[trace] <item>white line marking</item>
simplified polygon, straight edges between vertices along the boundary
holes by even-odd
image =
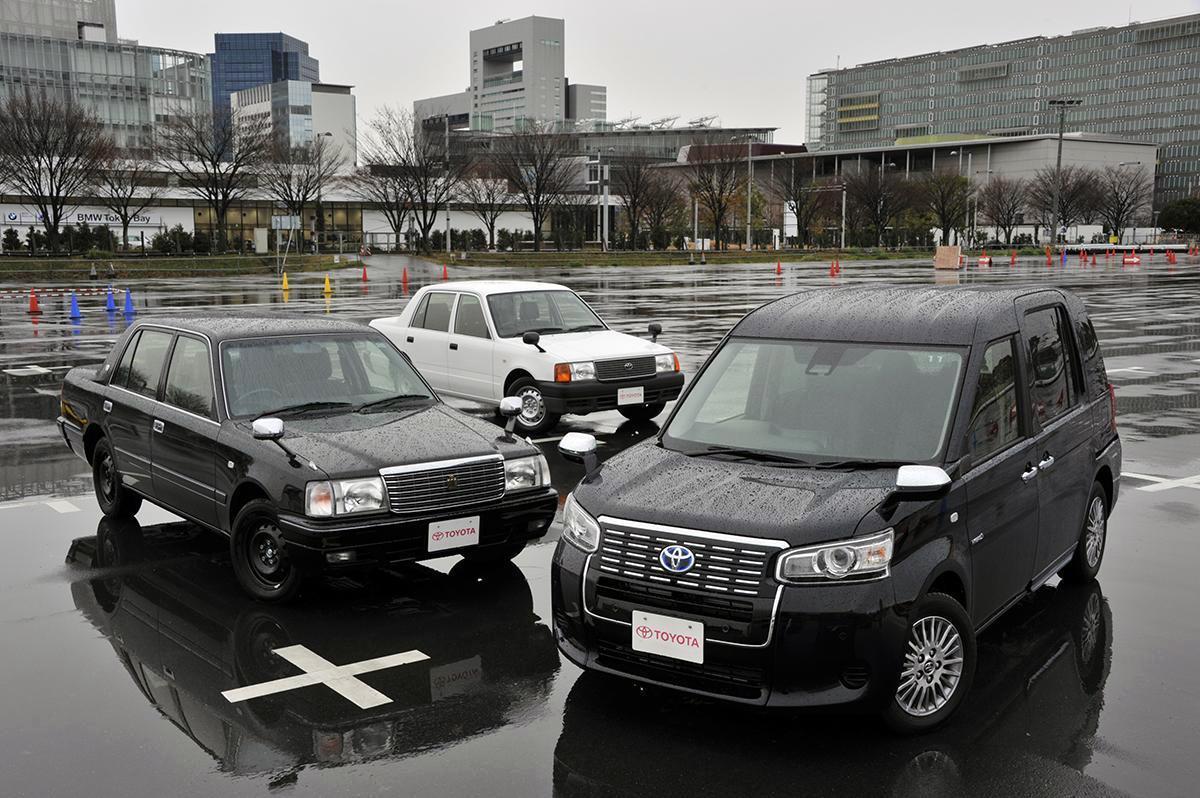
[[[563,436],[556,436],[554,437],[550,437],[535,439],[531,439],[533,443],[538,444],[550,443],[562,440]]]
[[[1157,376],[1157,373],[1147,371],[1141,366],[1118,369],[1111,369],[1107,371],[1109,375],[1127,372],[1135,374],[1137,376],[1144,376],[1148,377],[1153,376]]]
[[[45,501],[45,505],[61,514],[75,513],[80,512],[80,509],[70,502],[62,500]]]
[[[221,694],[232,703],[238,702],[323,683],[364,710],[392,702],[390,698],[355,678],[363,674],[429,659],[422,651],[415,650],[341,666],[335,666],[301,645],[274,650],[275,653],[305,671],[303,674],[225,691]]]

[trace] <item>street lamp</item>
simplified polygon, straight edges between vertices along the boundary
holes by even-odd
[[[1059,209],[1061,186],[1061,174],[1063,139],[1065,127],[1065,116],[1067,108],[1082,104],[1082,100],[1077,98],[1048,99],[1048,105],[1058,109],[1059,117],[1054,194],[1052,213],[1055,219],[1054,240],[1057,241],[1058,230],[1062,220],[1059,214]]]
[[[732,136],[730,142],[737,142],[743,139],[747,142],[747,206],[746,229],[746,251],[750,250],[752,246],[752,232],[751,228],[752,208],[753,168],[752,158],[753,154],[753,145],[755,138],[751,133],[743,136]]]

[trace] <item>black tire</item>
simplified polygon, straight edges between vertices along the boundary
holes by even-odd
[[[1106,491],[1099,482],[1094,482],[1085,509],[1082,526],[1074,555],[1071,561],[1060,573],[1065,580],[1078,583],[1084,583],[1095,578],[1101,567],[1107,540],[1107,524],[1110,501]]]
[[[660,415],[665,409],[665,403],[659,403],[623,406],[618,407],[618,412],[626,418],[635,421],[648,421],[653,419]]]
[[[917,734],[930,731],[942,725],[952,716],[969,692],[975,671],[977,654],[974,629],[967,613],[958,601],[946,594],[931,593],[914,605],[910,617],[910,627],[896,692],[889,700],[883,714],[884,721],[893,731],[902,734]],[[955,635],[943,646],[926,648],[922,644],[929,638],[939,638],[948,625]],[[939,694],[936,685],[948,686],[949,696]],[[921,648],[920,660],[912,648],[919,644]],[[956,665],[959,669],[956,675],[953,670]]]
[[[524,435],[536,435],[544,433],[558,425],[561,415],[551,413],[546,409],[543,395],[536,382],[528,377],[522,377],[512,383],[505,395],[519,397],[522,401],[522,413],[516,417],[516,430]]]
[[[231,538],[231,560],[238,582],[247,593],[258,600],[271,603],[282,603],[292,600],[298,595],[303,583],[303,575],[291,562],[286,549],[282,544],[275,508],[268,500],[252,500],[237,513]]]
[[[106,517],[116,519],[133,517],[142,505],[143,498],[129,489],[122,483],[111,446],[106,437],[102,437],[96,444],[93,451],[92,462],[94,491],[101,510]]]
[[[465,561],[475,565],[484,566],[494,566],[508,564],[525,549],[526,541],[485,547],[464,549],[460,553]]]

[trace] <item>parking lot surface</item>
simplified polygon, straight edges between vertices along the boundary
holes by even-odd
[[[1200,263],[1045,267],[1043,260],[937,275],[925,264],[846,263],[838,283],[998,282],[1064,286],[1081,294],[1092,314],[1117,391],[1126,470],[1099,581],[1081,588],[1051,582],[980,636],[980,666],[967,704],[944,730],[916,738],[894,738],[872,717],[799,714],[732,707],[582,674],[558,655],[549,625],[549,566],[558,528],[518,557],[513,567],[481,574],[454,558],[317,583],[294,605],[276,608],[247,599],[234,582],[224,541],[148,505],[134,522],[102,522],[84,465],[68,453],[54,427],[59,382],[70,366],[98,362],[131,318],[204,309],[315,313],[361,320],[398,314],[414,290],[441,277],[441,266],[400,258],[376,258],[364,283],[357,268],[333,273],[334,292],[326,298],[322,275],[294,275],[286,297],[273,277],[116,283],[118,309],[130,289],[137,315],[104,312],[105,294],[79,295],[82,320],[69,319],[69,299],[41,287],[43,315],[31,317],[21,299],[0,299],[0,562],[0,795],[22,796],[297,795],[711,796],[744,795],[1193,795],[1200,771],[1194,745],[1200,726],[1200,593],[1192,552],[1200,529]],[[642,334],[656,320],[690,375],[742,314],[784,293],[831,282],[826,264],[784,264],[781,276],[773,266],[496,270],[450,267],[451,279],[511,277],[561,282],[577,290],[618,330]],[[555,438],[572,429],[596,433],[603,458],[636,444],[657,429],[607,413],[566,420],[541,442],[563,496],[583,474],[554,450]]]

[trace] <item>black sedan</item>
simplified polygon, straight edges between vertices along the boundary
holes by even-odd
[[[546,461],[537,448],[506,431],[445,406],[404,355],[376,331],[353,323],[281,317],[234,317],[162,319],[137,323],[123,334],[102,366],[73,369],[64,380],[59,425],[67,445],[92,466],[97,499],[106,516],[134,515],[144,499],[230,537],[233,567],[243,588],[260,600],[283,601],[297,595],[306,576],[325,570],[371,566],[459,554],[481,563],[512,560],[528,541],[546,534],[558,504]]]

